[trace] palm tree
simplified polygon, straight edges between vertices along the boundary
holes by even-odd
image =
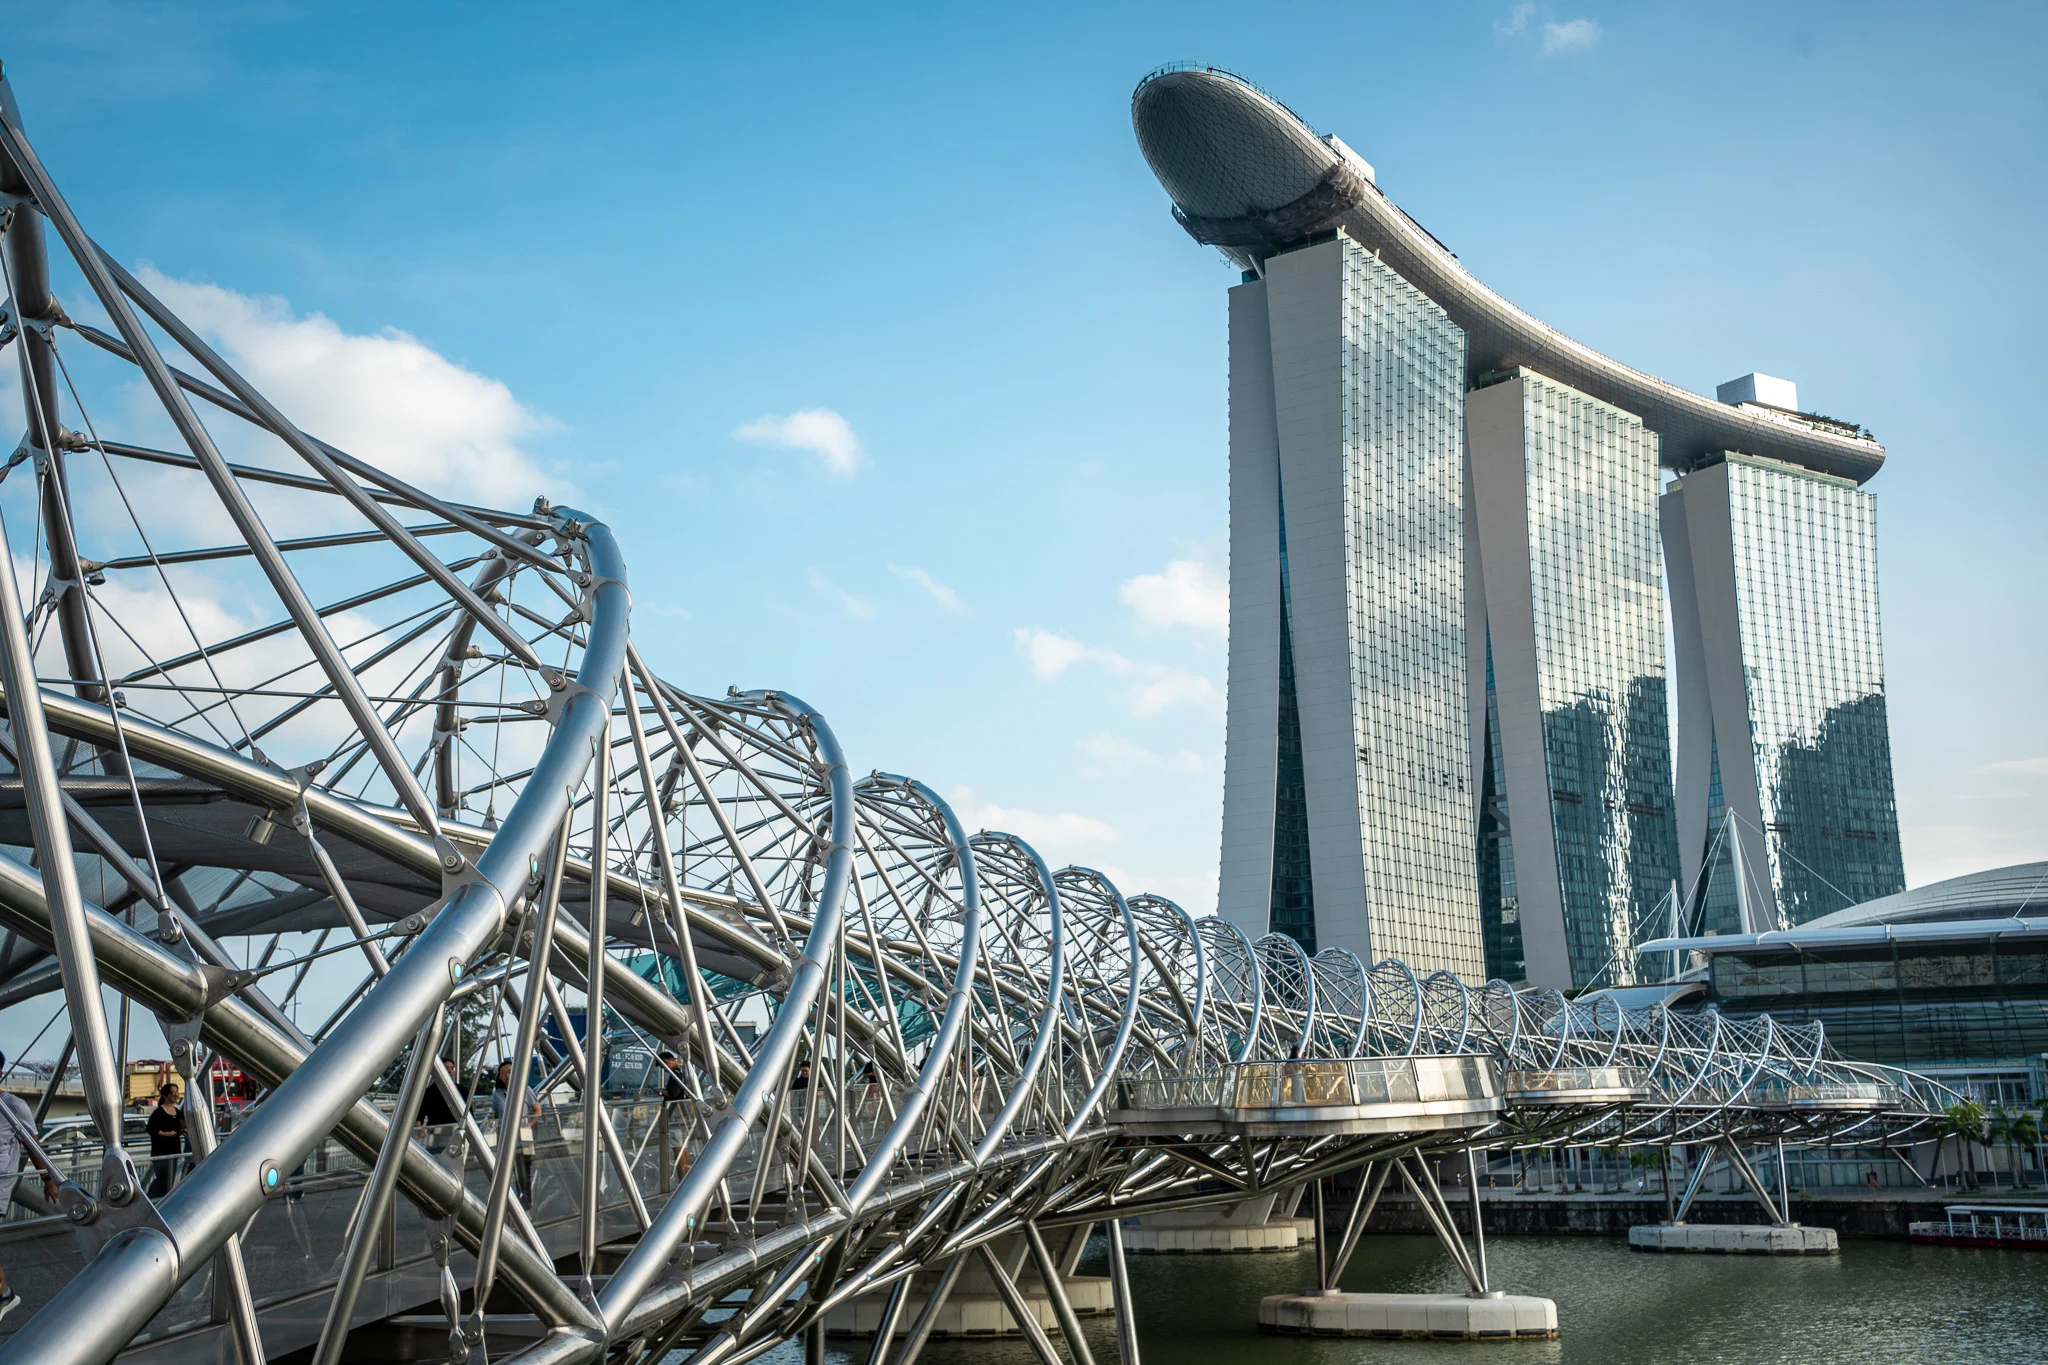
[[[1972,1144],[1983,1141],[1984,1109],[1976,1101],[1964,1099],[1949,1107],[1935,1125],[1934,1132],[1937,1148],[1935,1167],[1938,1172],[1943,1150],[1941,1144],[1951,1137],[1957,1141],[1959,1161],[1964,1164],[1970,1176],[1974,1179],[1974,1158],[1971,1150]]]
[[[2041,1140],[2041,1129],[2034,1113],[2028,1110],[2019,1110],[2014,1113],[2010,1124],[2008,1138],[2011,1148],[2021,1152],[2038,1146]],[[2015,1185],[2022,1183],[2024,1175],[2024,1158],[2022,1154],[2021,1164],[2015,1166]]]
[[[1996,1105],[1990,1112],[1986,1125],[1985,1134],[1987,1143],[2003,1146],[2007,1159],[2008,1172],[2015,1169],[2014,1156],[2013,1126],[2015,1114],[2001,1105]],[[1995,1169],[1992,1173],[1992,1185],[1996,1186],[1998,1178]],[[2017,1185],[2016,1177],[2013,1183]]]

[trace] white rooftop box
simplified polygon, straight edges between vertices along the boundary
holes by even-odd
[[[1796,382],[1753,372],[1717,386],[1717,399],[1723,403],[1733,405],[1754,403],[1795,412],[1800,411]]]

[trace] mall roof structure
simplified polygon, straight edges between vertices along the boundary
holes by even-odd
[[[1640,945],[1640,952],[1696,951],[1716,953],[1766,948],[1830,948],[1889,942],[1970,940],[2048,935],[2048,860],[1982,871],[1865,902],[1792,928],[1759,933],[1657,939]]]

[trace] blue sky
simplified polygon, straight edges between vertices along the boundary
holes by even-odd
[[[1871,426],[1892,452],[1878,481],[1884,626],[1909,880],[2048,855],[2048,762],[2040,403],[2048,16],[2040,7],[1499,5],[708,7],[75,5],[10,15],[2,57],[40,151],[101,243],[191,286],[180,295],[255,371],[284,342],[333,358],[339,390],[281,404],[302,421],[395,404],[391,460],[429,463],[442,486],[500,499],[547,490],[611,521],[629,554],[642,650],[686,687],[784,687],[826,712],[856,766],[918,775],[984,822],[1204,911],[1212,904],[1220,804],[1225,508],[1224,293],[1235,274],[1178,230],[1129,133],[1129,90],[1157,63],[1198,58],[1245,72],[1376,164],[1382,187],[1502,293],[1585,342],[1696,391],[1755,368],[1797,380],[1807,406]]]

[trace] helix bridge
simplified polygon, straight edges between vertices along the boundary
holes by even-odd
[[[1485,985],[1246,932],[1075,865],[1056,869],[1016,835],[973,830],[926,784],[856,767],[819,711],[778,690],[695,692],[654,672],[634,640],[626,554],[602,521],[563,505],[506,511],[448,499],[298,427],[164,300],[172,288],[93,242],[38,156],[0,82],[0,258],[24,434],[5,468],[0,627],[0,1006],[45,1002],[62,1058],[31,1124],[0,1260],[25,1306],[0,1326],[0,1361],[340,1359],[350,1331],[408,1314],[445,1338],[444,1358],[738,1364],[795,1339],[815,1358],[832,1315],[867,1305],[875,1365],[911,1365],[962,1270],[978,1266],[1019,1316],[1029,1273],[1051,1294],[1077,1364],[1087,1355],[1058,1286],[1091,1227],[1108,1233],[1126,1357],[1134,1361],[1121,1221],[1305,1189],[1365,1167],[1450,1218],[1424,1159],[1591,1143],[1739,1150],[1778,1140],[1875,1148],[1911,1139],[1954,1097],[1916,1076],[1840,1059],[1819,1030]],[[145,1017],[160,1028],[186,1091],[192,1166],[165,1192],[123,1140],[130,1037]],[[74,1065],[89,1119],[58,1141],[49,1100]],[[489,1100],[499,1058],[530,1083]]]

